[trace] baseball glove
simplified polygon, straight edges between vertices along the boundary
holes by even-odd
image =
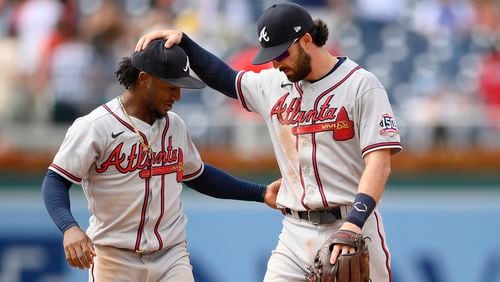
[[[368,249],[362,234],[358,234],[354,232],[346,230],[338,230],[326,241],[318,251],[315,257],[313,265],[308,267],[309,272],[306,275],[306,280],[310,282],[364,282],[371,281],[369,277],[369,256]],[[355,248],[355,252],[350,254],[343,254],[339,256],[335,265],[330,264],[330,259],[334,244],[344,244]]]

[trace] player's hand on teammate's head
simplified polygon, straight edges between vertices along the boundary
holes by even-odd
[[[63,242],[65,255],[66,259],[71,266],[81,268],[79,269],[90,268],[93,263],[93,258],[96,254],[93,244],[91,240],[80,227],[74,226],[67,229],[64,233],[64,237]]]
[[[181,31],[175,30],[156,30],[148,33],[140,38],[137,43],[135,49],[136,52],[143,50],[147,47],[150,42],[156,39],[166,39],[165,46],[166,48],[170,48],[174,45],[179,44],[182,38],[183,34]]]
[[[268,185],[267,186],[266,192],[264,198],[264,202],[269,206],[274,209],[277,209],[276,198],[281,185],[281,178],[277,180],[276,180]]]

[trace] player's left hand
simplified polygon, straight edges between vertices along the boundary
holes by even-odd
[[[277,200],[277,195],[279,191],[281,184],[281,178],[277,180],[276,180],[268,185],[267,188],[264,198],[264,202],[270,207],[274,209],[277,209],[276,198]]]
[[[339,244],[335,244],[331,255],[330,262],[331,264],[335,264],[339,255],[343,254],[347,254],[354,253],[356,250],[352,247],[347,245]],[[349,222],[345,222],[340,228],[339,230],[348,230],[359,234],[362,233],[361,229],[356,225]]]
[[[71,266],[81,268],[79,269],[90,268],[93,263],[93,259],[96,255],[95,249],[91,240],[80,227],[74,226],[67,229],[64,233],[64,237],[63,242],[65,255],[66,259]]]

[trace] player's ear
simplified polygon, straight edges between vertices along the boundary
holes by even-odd
[[[148,84],[151,78],[151,76],[147,73],[143,71],[140,71],[138,78],[138,82],[139,86],[144,87]]]
[[[300,38],[300,42],[305,49],[308,50],[311,46],[313,42],[313,41],[312,37],[310,33],[306,33]]]

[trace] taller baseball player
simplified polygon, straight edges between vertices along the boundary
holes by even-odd
[[[164,49],[164,41],[158,40],[151,43],[148,48],[122,60],[116,74],[120,83],[127,89],[122,95],[97,108],[89,114],[76,120],[69,129],[64,140],[51,165],[42,185],[43,198],[48,212],[64,235],[64,250],[68,263],[74,267],[89,268],[89,281],[193,281],[192,269],[186,248],[185,237],[186,218],[182,211],[180,196],[183,182],[195,190],[214,197],[264,202],[272,207],[276,206],[276,192],[279,187],[279,180],[266,187],[237,179],[212,166],[203,163],[183,121],[171,110],[174,103],[180,99],[180,88],[200,88],[205,86],[202,82],[190,76],[188,58],[180,47]],[[87,235],[82,231],[71,214],[68,190],[73,183],[81,185],[87,199],[91,217]]]
[[[312,264],[317,250],[332,236],[341,241],[358,233],[370,238],[368,248],[370,255],[370,278],[376,282],[391,281],[390,256],[386,241],[381,215],[376,206],[380,199],[390,172],[390,157],[402,149],[395,119],[384,88],[375,76],[348,58],[331,56],[323,46],[328,38],[328,28],[321,19],[314,21],[304,8],[296,4],[285,3],[274,5],[265,11],[258,21],[257,33],[261,48],[253,60],[254,65],[272,61],[274,68],[257,73],[244,71],[236,72],[215,56],[205,50],[181,32],[173,30],[154,31],[142,37],[136,45],[136,50],[143,49],[153,38],[167,38],[166,48],[178,43],[190,57],[192,68],[205,83],[229,97],[239,99],[243,107],[262,116],[267,125],[283,180],[276,203],[286,213],[278,243],[269,260],[264,281],[304,281],[308,266]],[[335,264],[338,258],[357,250],[348,244],[340,243],[334,245],[329,263]]]

